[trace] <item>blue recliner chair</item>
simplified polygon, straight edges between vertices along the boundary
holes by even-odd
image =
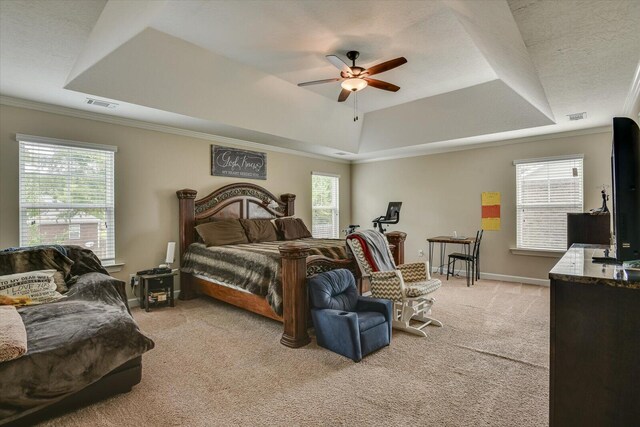
[[[317,341],[319,345],[358,362],[366,355],[374,351],[390,344],[392,332],[392,318],[393,302],[389,300],[377,299],[359,296],[353,275],[349,270],[341,269],[321,273],[308,279],[308,289],[310,297],[312,319],[315,328]]]

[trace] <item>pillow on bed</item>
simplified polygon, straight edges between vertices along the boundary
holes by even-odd
[[[309,238],[313,236],[304,223],[301,218],[278,218],[275,222],[278,233],[280,240],[292,240],[304,238]]]
[[[270,219],[240,219],[239,221],[244,229],[249,242],[254,243],[265,242],[269,242],[278,240],[276,230],[274,225]]]
[[[238,219],[226,219],[224,220],[218,220],[201,224],[196,226],[196,230],[206,246],[217,246],[237,244],[249,243],[244,229]]]

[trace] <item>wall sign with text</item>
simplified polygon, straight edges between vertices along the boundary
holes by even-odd
[[[211,145],[211,175],[218,176],[258,179],[267,180],[267,174],[266,153],[257,152],[226,147]]]

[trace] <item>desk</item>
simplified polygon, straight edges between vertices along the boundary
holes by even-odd
[[[432,270],[433,266],[432,260],[433,256],[433,247],[435,243],[440,243],[440,263],[438,269],[439,274],[443,275],[443,269],[445,262],[446,243],[459,244],[464,246],[463,250],[465,254],[470,254],[471,248],[470,249],[471,244],[475,242],[475,237],[467,237],[465,238],[449,236],[435,236],[437,237],[426,238],[429,246],[429,265]],[[478,272],[479,270],[479,263],[478,265]]]

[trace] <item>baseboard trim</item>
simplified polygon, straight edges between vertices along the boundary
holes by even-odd
[[[494,273],[488,273],[480,272],[480,278],[483,279],[519,283],[528,284],[549,287],[551,282],[547,279],[542,279],[518,276],[506,275]],[[455,274],[466,278],[466,271],[463,269],[456,269]],[[432,274],[438,272],[438,270],[435,266],[432,270]],[[446,276],[446,269],[445,274]]]
[[[493,273],[482,273],[481,271],[480,275],[481,279],[484,279],[502,281],[520,283],[549,287],[550,285],[550,279],[542,279],[526,277],[506,275],[499,274]]]
[[[130,308],[140,307],[138,306],[140,306],[138,297],[136,297],[128,299],[128,304]],[[179,289],[174,291],[174,299],[178,299],[179,293],[180,295],[180,291]]]

